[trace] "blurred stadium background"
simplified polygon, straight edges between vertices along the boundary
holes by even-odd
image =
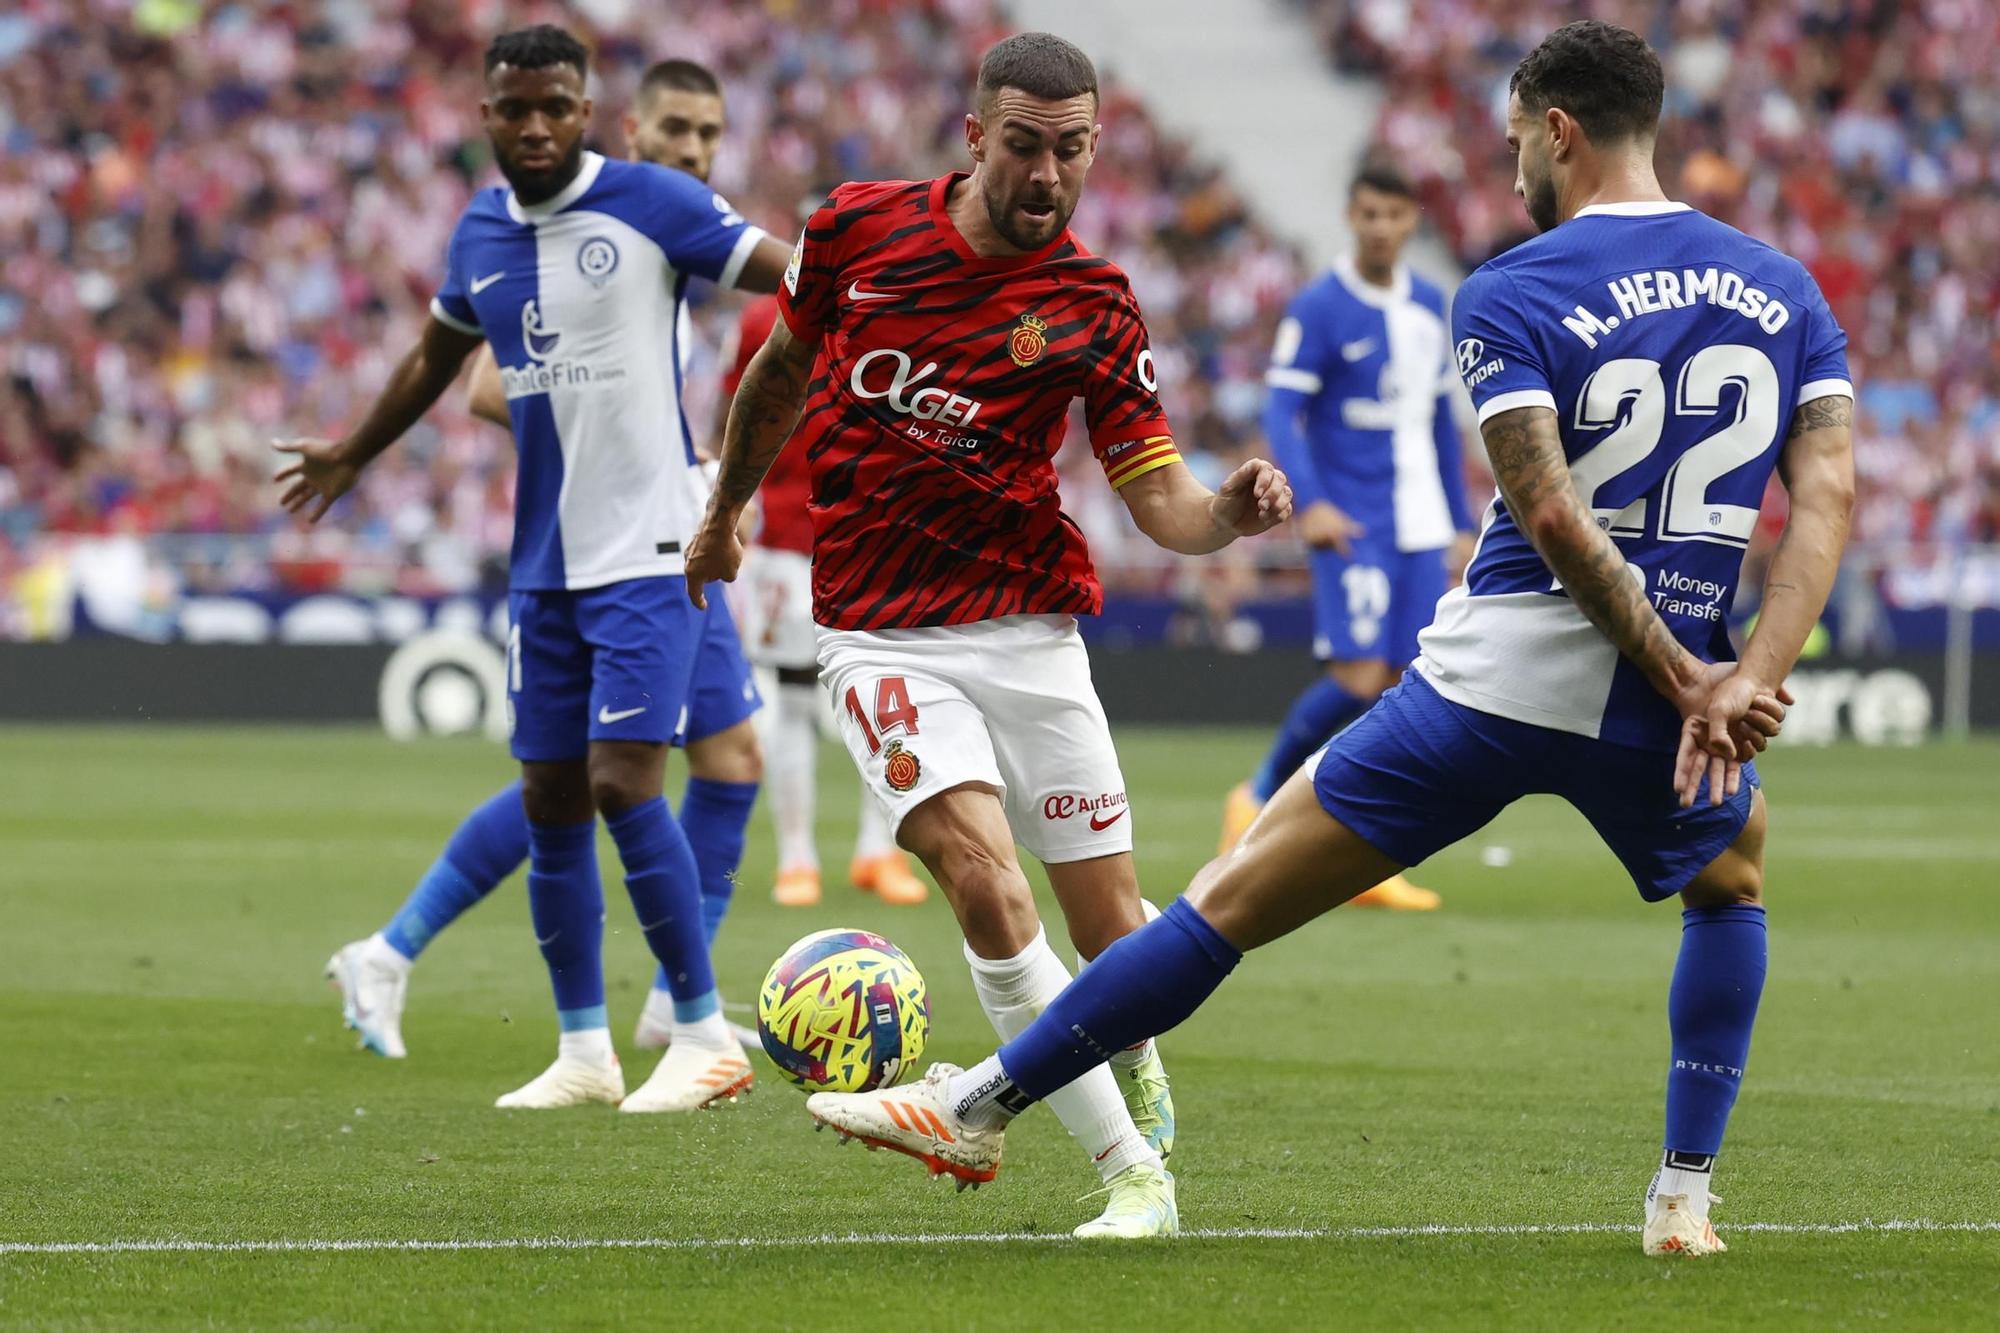
[[[731,127],[714,179],[752,220],[788,232],[803,201],[843,178],[932,175],[963,156],[959,121],[978,52],[1005,31],[1047,25],[1081,41],[1106,72],[1105,142],[1074,227],[1128,270],[1151,322],[1166,398],[1191,463],[1211,480],[1258,450],[1263,366],[1283,304],[1306,276],[1341,250],[1346,176],[1369,150],[1387,152],[1420,182],[1427,222],[1413,262],[1447,285],[1525,233],[1497,123],[1507,73],[1525,49],[1579,6],[1502,0],[1257,0],[1226,26],[1199,0],[1078,6],[1039,0],[767,0],[763,3],[504,5],[488,0],[332,0],[328,3],[22,0],[0,16],[0,671],[0,715],[370,717],[390,651],[430,628],[491,629],[504,586],[513,457],[507,439],[447,399],[318,530],[305,531],[276,508],[270,438],[336,431],[359,413],[423,317],[449,229],[468,193],[495,176],[476,119],[482,46],[492,30],[548,17],[593,41],[600,144],[617,151],[616,117],[646,63],[672,53],[708,62],[724,79]],[[1809,668],[1796,738],[1898,740],[2000,724],[2000,164],[2000,6],[1797,0],[1728,4],[1629,0],[1581,7],[1639,29],[1664,52],[1670,81],[1661,175],[1672,191],[1803,258],[1852,337],[1863,496],[1852,555]],[[1302,679],[1308,630],[1302,547],[1281,536],[1195,562],[1166,555],[1133,532],[1075,431],[1064,459],[1064,503],[1089,535],[1111,598],[1095,634],[1110,673],[1129,651],[1173,691],[1106,692],[1128,717],[1253,721],[1269,697],[1233,683]],[[704,290],[690,420],[705,423],[735,298]],[[481,696],[453,686],[412,704],[412,725],[448,730],[478,722]],[[1231,686],[1189,696],[1188,662]],[[1737,617],[1755,614],[1757,551]],[[1182,670],[1154,671],[1161,649],[1181,650]],[[1472,447],[1474,498],[1491,493]],[[1784,516],[1774,483],[1764,537]]]

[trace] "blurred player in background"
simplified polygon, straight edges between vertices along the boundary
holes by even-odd
[[[1065,40],[1032,32],[1001,41],[984,55],[966,134],[974,169],[933,180],[843,185],[809,221],[780,294],[781,318],[747,369],[731,410],[718,485],[689,555],[689,594],[738,572],[740,514],[795,427],[811,473],[818,659],[847,743],[867,786],[887,804],[900,844],[918,854],[954,907],[983,1009],[1003,1038],[1021,1030],[1070,979],[1044,933],[1015,842],[1042,860],[1083,959],[1143,923],[1124,782],[1074,616],[1098,612],[1103,597],[1080,532],[1061,510],[1053,462],[1073,399],[1083,397],[1093,450],[1141,531],[1168,550],[1208,553],[1289,516],[1289,488],[1268,461],[1245,463],[1211,494],[1179,459],[1161,404],[1146,329],[1123,272],[1083,249],[1067,230],[1097,146],[1097,79],[1089,58]],[[1157,1052],[1142,1040],[1056,1094],[1056,1113],[1097,1166],[1110,1196],[1103,1215],[1076,1231],[1087,1238],[1172,1234],[1178,1225],[1171,1178],[1162,1164],[1174,1136],[1170,1091]]]
[[[706,617],[687,614],[682,555],[705,489],[677,394],[681,296],[691,275],[762,291],[776,287],[785,250],[692,176],[652,165],[609,161],[582,147],[592,108],[584,92],[587,52],[563,30],[544,25],[499,36],[489,48],[483,119],[508,185],[479,192],[460,219],[448,248],[445,278],[423,334],[359,426],[340,442],[292,441],[285,507],[315,520],[436,400],[483,338],[498,358],[519,457],[510,596],[509,689],[529,837],[529,898],[536,935],[551,973],[561,1031],[557,1061],[542,1075],[497,1103],[505,1107],[550,1107],[620,1099],[626,1111],[690,1110],[749,1085],[752,1071],[720,1013],[702,922],[699,870],[687,837],[660,795],[667,743],[681,730]],[[648,1082],[628,1099],[608,1031],[601,957],[604,911],[594,843],[600,809],[618,846],[638,921],[673,991],[673,1045]]]
[[[1396,871],[1476,831],[1523,794],[1561,794],[1591,821],[1648,902],[1681,897],[1683,934],[1667,1004],[1671,1041],[1663,1155],[1645,1199],[1644,1252],[1699,1257],[1724,1249],[1709,1220],[1711,1171],[1740,1085],[1765,974],[1764,803],[1751,757],[1782,724],[1785,680],[1827,600],[1846,537],[1854,492],[1846,337],[1802,264],[1663,195],[1652,165],[1664,80],[1658,56],[1634,33],[1594,21],[1559,28],[1519,64],[1506,123],[1521,195],[1540,234],[1483,266],[1462,286],[1453,311],[1459,361],[1500,487],[1463,586],[1442,601],[1414,671],[1328,746],[1315,770],[1291,777],[1231,854],[1213,861],[1161,918],[1113,945],[1021,1035],[969,1071],[934,1065],[919,1084],[882,1093],[813,1096],[810,1112],[845,1131],[918,1155],[945,1156],[962,1177],[991,1178],[1008,1119],[1128,1045],[1187,1019],[1249,950],[1278,939]],[[1724,621],[1772,468],[1791,494],[1790,517],[1767,574],[1763,611],[1737,663]]]
[[[1327,672],[1295,700],[1258,772],[1228,795],[1220,850],[1227,852],[1279,787],[1336,732],[1374,703],[1417,655],[1417,632],[1429,624],[1439,598],[1470,557],[1473,540],[1453,398],[1459,393],[1440,288],[1411,272],[1400,257],[1420,218],[1414,188],[1394,167],[1370,163],[1351,183],[1348,218],[1356,250],[1296,296],[1279,328],[1269,369],[1264,428],[1275,458],[1294,486],[1298,510],[1295,526],[1309,548],[1314,595],[1315,651]],[[1411,885],[1399,874],[1353,899],[1357,905],[1428,911],[1440,905],[1437,893]]]
[[[342,994],[344,1016],[368,1048],[395,1059],[407,1054],[400,1026],[411,966],[433,938],[528,860],[529,830],[518,780],[492,796],[462,822],[436,861],[383,929],[336,952],[326,971]],[[763,765],[752,717],[760,703],[728,606],[720,601],[709,609],[697,653],[685,727],[675,739],[687,750],[689,777],[678,813],[699,870],[704,932],[711,947],[726,914]],[[708,180],[726,123],[721,87],[708,69],[688,60],[664,60],[644,72],[633,106],[620,119],[629,155]],[[488,343],[474,357],[468,407],[475,415],[511,428],[509,403],[497,361]],[[634,1042],[643,1049],[665,1047],[672,1031],[673,999],[663,967],[656,976],[639,1016]],[[692,334],[683,307],[675,341],[684,372]],[[739,1041],[756,1046],[755,1031],[731,1024]]]
[[[768,798],[778,841],[778,871],[772,897],[783,906],[811,906],[821,901],[821,878],[814,830],[819,719],[827,707],[819,689],[816,634],[812,620],[810,483],[804,447],[782,449],[759,489],[753,527],[739,585],[745,648],[753,662],[774,672],[778,683],[766,737],[769,760]],[[874,892],[887,904],[913,904],[925,901],[928,889],[895,846],[882,803],[864,786],[849,877],[856,889]],[[751,360],[766,341],[779,314],[776,297],[760,297],[745,307],[738,324],[732,366],[723,382],[722,419]]]

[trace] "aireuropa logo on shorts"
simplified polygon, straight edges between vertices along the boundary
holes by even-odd
[[[984,404],[938,387],[917,387],[939,369],[936,362],[928,362],[920,369],[914,369],[911,357],[900,349],[874,349],[857,358],[850,376],[850,388],[856,397],[866,400],[886,400],[894,411],[926,421],[934,420],[946,425],[967,427]],[[870,368],[879,358],[893,362],[894,367],[886,386],[870,388],[867,382]],[[873,378],[880,380],[879,371]]]
[[[1104,827],[1116,820],[1117,814],[1103,818],[1105,812],[1116,811],[1121,815],[1128,804],[1127,794],[1123,791],[1089,796],[1079,794],[1061,793],[1048,796],[1044,803],[1043,816],[1050,822],[1070,819],[1079,814],[1091,814],[1093,827]]]

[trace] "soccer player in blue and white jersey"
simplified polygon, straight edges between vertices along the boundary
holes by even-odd
[[[690,175],[649,164],[609,161],[582,146],[592,107],[583,89],[588,54],[567,32],[545,25],[502,35],[487,50],[483,120],[508,187],[481,191],[463,213],[449,245],[445,278],[419,343],[401,361],[361,424],[340,441],[291,441],[285,507],[315,520],[439,397],[482,338],[494,348],[519,454],[510,586],[509,696],[529,829],[531,918],[552,978],[561,1031],[557,1061],[500,1106],[550,1106],[602,1099],[635,1111],[695,1109],[748,1086],[752,1070],[721,1016],[702,927],[698,871],[687,837],[661,797],[665,753],[687,701],[703,620],[686,599],[682,553],[701,511],[705,490],[680,404],[677,342],[682,291],[692,275],[756,290],[775,290],[791,254]],[[600,952],[604,906],[595,857],[595,817],[601,810],[618,847],[641,930],[666,973],[676,1006],[671,1048],[650,1079],[628,1098],[609,1036]]]
[[[937,1064],[914,1087],[808,1100],[815,1118],[976,1181],[996,1173],[1006,1121],[1128,1044],[1168,1030],[1191,1015],[1249,950],[1281,937],[1396,871],[1470,834],[1526,793],[1559,794],[1590,820],[1648,902],[1681,898],[1683,933],[1666,1009],[1671,1037],[1663,1155],[1647,1195],[1641,1245],[1648,1254],[1705,1255],[1724,1248],[1709,1221],[1711,1171],[1741,1081],[1766,971],[1763,799],[1750,758],[1783,723],[1783,683],[1824,606],[1846,537],[1854,490],[1845,338],[1802,264],[1663,195],[1651,164],[1664,83],[1657,55],[1632,32],[1584,21],[1557,30],[1523,60],[1512,80],[1507,137],[1519,154],[1517,186],[1541,235],[1480,268],[1455,299],[1453,335],[1501,493],[1489,512],[1464,586],[1445,597],[1413,671],[1279,790],[1232,854],[1211,863],[1162,917],[1113,944],[1024,1032],[968,1071]],[[1763,610],[1737,661],[1723,625],[1766,480],[1775,467],[1791,494],[1790,516],[1766,576]]]
[[[1327,672],[1295,700],[1258,772],[1228,795],[1221,852],[1234,845],[1260,809],[1303,762],[1392,685],[1417,654],[1417,639],[1453,575],[1469,560],[1474,529],[1466,500],[1459,429],[1451,408],[1459,393],[1441,289],[1411,272],[1400,256],[1420,216],[1412,184],[1391,166],[1370,162],[1351,183],[1348,217],[1356,248],[1293,299],[1274,342],[1263,423],[1274,457],[1294,485],[1297,530],[1310,549],[1316,652]],[[1434,910],[1439,896],[1397,876],[1353,899],[1356,904],[1406,910]]]
[[[325,971],[340,991],[344,1017],[366,1048],[393,1059],[407,1055],[400,1022],[411,966],[435,937],[516,871],[528,858],[529,832],[518,780],[493,795],[470,813],[385,927],[336,951]],[[704,932],[711,947],[728,908],[762,771],[762,754],[751,718],[761,703],[728,605],[717,599],[708,609],[679,743],[687,753],[689,778],[678,812],[700,875]],[[649,67],[621,124],[631,158],[669,166],[707,181],[726,126],[726,109],[720,85],[711,71],[692,61],[668,58]],[[500,369],[490,347],[482,347],[474,359],[467,405],[474,414],[511,429],[512,419]],[[664,967],[658,972],[638,1018],[634,1042],[642,1048],[663,1048],[671,1037],[674,1007]],[[684,374],[692,337],[683,307],[674,347]],[[755,1030],[730,1024],[739,1042],[756,1045]]]

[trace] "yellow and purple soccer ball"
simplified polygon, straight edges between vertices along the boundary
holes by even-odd
[[[759,1032],[764,1051],[787,1079],[809,1091],[854,1092],[892,1086],[913,1070],[929,1036],[930,1020],[926,983],[908,957],[886,938],[868,931],[846,929],[817,932],[798,941],[774,962],[763,984],[758,1005]]]

